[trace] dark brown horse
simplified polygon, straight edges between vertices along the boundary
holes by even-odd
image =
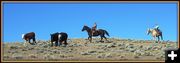
[[[85,25],[84,25],[82,29],[82,31],[85,31],[86,30],[89,36],[88,35],[88,39],[89,39],[91,43],[92,41],[92,36],[100,36],[101,37],[101,41],[100,39],[101,42],[103,38],[105,38],[107,42],[107,38],[105,37],[105,33],[108,37],[109,36],[108,32],[106,30],[100,29],[96,30],[92,35],[92,29],[89,27]]]
[[[59,47],[61,45],[64,40],[65,47],[67,44],[67,40],[68,36],[67,33],[64,32],[58,33],[59,32],[51,34],[50,33],[51,37],[51,46],[53,46],[53,42],[55,41],[55,46],[58,46],[58,41],[59,43]]]
[[[23,38],[26,42],[25,41],[24,46],[26,46],[26,43],[28,40],[31,45],[36,43],[35,37],[35,33],[33,32],[28,32],[30,33],[22,34],[22,40]],[[33,43],[30,42],[31,38],[33,41]]]

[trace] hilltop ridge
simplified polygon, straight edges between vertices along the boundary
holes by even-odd
[[[158,61],[164,61],[165,59],[164,50],[167,48],[177,48],[177,42],[169,41],[164,41],[160,43],[156,43],[155,41],[149,40],[140,40],[124,39],[112,38],[108,38],[109,42],[105,41],[103,42],[99,42],[100,39],[98,38],[93,38],[93,40],[91,44],[87,39],[79,38],[75,38],[77,39],[68,39],[68,45],[69,46],[65,47],[63,45],[56,47],[50,47],[50,40],[44,41],[46,40],[37,40],[37,44],[36,45],[32,45],[24,46],[22,42],[3,43],[3,52],[2,50],[3,56],[3,60],[6,61],[70,61],[68,60],[75,61],[142,61],[140,60],[146,61],[148,60],[153,61],[151,60]]]

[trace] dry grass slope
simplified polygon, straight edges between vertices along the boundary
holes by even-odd
[[[164,49],[169,48],[177,48],[177,42],[166,41],[159,43],[155,43],[154,41],[146,40],[140,40],[122,39],[113,38],[107,39],[110,41],[108,42],[99,42],[100,39],[98,38],[93,38],[93,42],[91,44],[88,40],[80,38],[78,39],[72,39],[68,40],[68,45],[67,47],[63,47],[63,45],[59,47],[50,47],[50,41],[45,41],[39,40],[37,41],[37,45],[33,45],[23,46],[23,43],[19,42],[5,43],[3,45],[3,60],[6,61],[70,61],[68,60],[75,61],[128,61],[126,60],[131,61],[140,61],[144,60],[144,61],[148,60],[159,61],[164,61],[165,59],[164,53]]]

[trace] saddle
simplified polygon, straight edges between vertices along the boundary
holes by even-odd
[[[93,36],[99,35],[98,34],[98,30],[94,30],[94,32],[92,32]]]
[[[161,33],[161,30],[159,29],[154,29],[157,33]]]

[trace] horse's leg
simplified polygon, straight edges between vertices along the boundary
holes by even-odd
[[[36,45],[37,44],[34,36],[33,41]]]
[[[64,41],[59,41],[59,46],[63,44],[61,43]]]
[[[158,37],[155,36],[154,38],[156,43],[157,41],[158,43]]]
[[[25,40],[24,46],[26,46],[27,41]]]
[[[163,40],[163,36],[161,34],[161,40]]]
[[[31,39],[27,40],[29,41],[29,45],[30,43],[32,46]]]
[[[53,46],[53,42],[51,42],[51,48]]]
[[[151,40],[154,40],[152,35]]]
[[[102,42],[103,38],[101,35],[101,39],[100,42]]]
[[[90,40],[90,37],[88,37],[88,40]]]
[[[160,39],[158,35],[157,37],[158,39],[158,43],[160,43],[159,40]]]
[[[66,47],[68,43],[67,44],[67,40],[64,41],[65,47]]]
[[[156,37],[153,37],[153,41],[157,42],[156,41]]]
[[[106,37],[104,36],[102,37],[104,37],[106,41],[108,41]]]
[[[90,37],[90,42],[92,42],[92,37]]]
[[[55,44],[56,48],[58,45],[58,41],[56,41]]]

